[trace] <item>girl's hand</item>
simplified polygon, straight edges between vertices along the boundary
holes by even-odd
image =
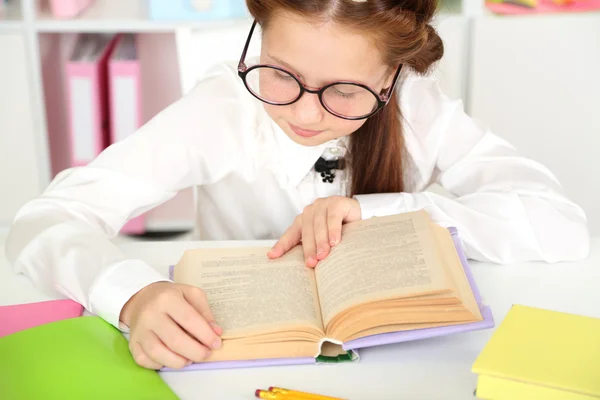
[[[313,204],[306,207],[275,245],[268,253],[269,258],[276,258],[280,257],[302,241],[305,262],[308,267],[314,267],[329,254],[331,247],[337,245],[341,239],[341,230],[344,223],[356,221],[361,219],[361,211],[359,202],[355,199],[339,196],[317,199]]]
[[[121,321],[130,327],[130,335],[129,348],[137,364],[148,369],[160,369],[164,366],[176,369],[180,369],[194,362],[199,362],[205,359],[211,354],[211,350],[220,348],[222,343],[221,339],[222,329],[216,324],[203,291],[196,287],[168,282],[156,282],[142,289],[124,305],[121,315]]]

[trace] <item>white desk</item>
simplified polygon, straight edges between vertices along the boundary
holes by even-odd
[[[488,330],[389,346],[361,351],[361,362],[356,364],[295,366],[248,369],[160,373],[164,379],[183,400],[208,399],[247,400],[254,399],[254,389],[280,386],[357,400],[400,399],[413,400],[472,400],[477,377],[470,372],[471,365],[493,332]],[[534,263],[506,266],[472,263],[473,273],[486,302],[492,307],[497,324],[501,321],[512,304],[517,303],[592,316],[600,318],[600,238],[594,238],[592,254],[586,261],[574,264],[568,263],[553,265]],[[192,242],[171,242],[165,243],[147,242],[121,245],[127,255],[143,259],[166,274],[168,265],[177,262],[184,249],[206,245]],[[3,245],[0,254],[0,305],[13,304],[49,299],[36,291],[26,277],[13,275],[2,253]],[[256,244],[252,243],[220,243],[221,246]]]

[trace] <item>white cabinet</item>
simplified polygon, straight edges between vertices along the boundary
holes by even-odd
[[[600,13],[511,18],[483,17],[475,20],[473,30],[473,55],[469,82],[471,114],[491,127],[493,131],[511,142],[526,155],[542,162],[556,174],[570,197],[583,206],[588,215],[592,233],[600,234],[600,118]]]
[[[25,37],[22,33],[0,33],[0,191],[0,226],[5,226],[9,224],[18,209],[27,201],[39,194],[42,189],[43,175],[46,167],[38,155],[38,140],[41,132],[36,132],[34,123],[36,116],[33,108],[31,84]]]

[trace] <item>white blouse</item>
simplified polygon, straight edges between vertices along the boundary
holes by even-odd
[[[197,187],[197,216],[198,238],[205,240],[236,240],[277,239],[289,226],[297,214],[319,197],[344,194],[349,184],[343,172],[338,173],[333,183],[325,183],[312,167],[320,156],[330,157],[343,155],[347,151],[345,139],[337,140],[315,147],[304,147],[293,142],[266,114],[261,103],[249,94],[238,77],[235,64],[224,64],[215,67],[191,92],[161,112],[130,137],[109,147],[88,166],[66,170],[58,175],[43,194],[23,206],[16,216],[7,241],[7,255],[15,270],[30,277],[39,289],[70,297],[118,328],[121,308],[130,297],[147,284],[167,279],[141,260],[127,259],[111,240],[127,220],[166,202],[184,188]],[[550,171],[538,163],[520,156],[510,144],[474,123],[463,111],[461,102],[444,97],[435,79],[405,73],[398,84],[407,150],[411,167],[407,171],[405,193],[357,195],[363,218],[425,209],[438,224],[457,227],[469,258],[499,263],[535,260],[552,262],[585,258],[589,250],[589,236],[584,211],[566,197],[559,182]],[[441,195],[427,190],[432,183],[440,183],[452,196]]]

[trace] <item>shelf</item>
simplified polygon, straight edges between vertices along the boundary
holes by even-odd
[[[240,23],[248,24],[250,20],[245,18],[206,22],[202,21],[156,21],[148,18],[148,0],[129,0],[125,1],[109,0],[96,0],[90,8],[84,11],[80,16],[69,19],[61,19],[55,18],[46,10],[41,10],[40,14],[34,24],[35,29],[40,32],[151,32],[172,31],[180,27],[207,28],[236,25]]]
[[[22,30],[24,26],[22,22],[18,21],[8,20],[9,21],[4,20],[0,20],[0,34],[4,33],[17,32]]]
[[[20,3],[21,2],[13,0],[5,6],[0,9],[0,32],[19,30],[23,28],[23,24]]]

